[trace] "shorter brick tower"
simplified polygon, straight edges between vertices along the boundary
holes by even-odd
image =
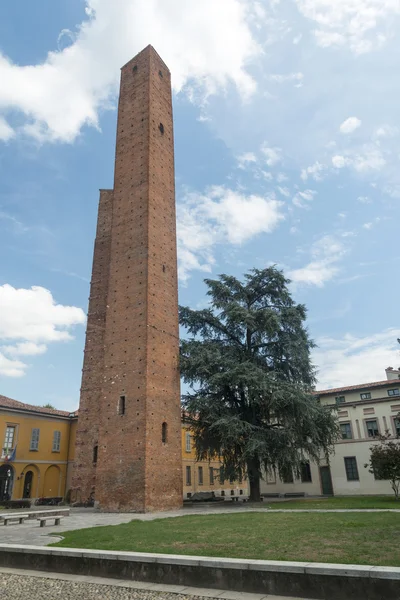
[[[74,496],[85,501],[94,489],[95,500],[102,510],[140,512],[172,509],[182,506],[181,426],[178,357],[179,352],[173,128],[170,72],[153,48],[149,46],[122,68],[118,115],[114,189],[101,191],[90,294],[73,483]]]

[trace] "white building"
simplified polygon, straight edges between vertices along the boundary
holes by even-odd
[[[316,392],[322,405],[336,407],[342,439],[335,444],[335,453],[330,456],[329,466],[324,459],[320,464],[304,462],[300,479],[289,473],[283,482],[277,475],[269,474],[261,483],[261,492],[266,495],[273,494],[342,495],[393,494],[389,481],[376,480],[364,465],[369,461],[371,445],[378,443],[376,437],[388,431],[393,438],[400,437],[400,371],[389,366],[386,370],[387,380],[355,385]]]

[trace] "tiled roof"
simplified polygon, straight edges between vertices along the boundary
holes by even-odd
[[[56,416],[69,416],[72,414],[70,412],[38,406],[28,404],[0,395],[0,408],[8,408],[22,410]]]
[[[400,385],[400,379],[398,380],[386,380],[355,385],[329,389],[316,391],[316,395],[325,395],[343,392],[368,389],[371,388],[375,388],[387,386],[393,386]]]

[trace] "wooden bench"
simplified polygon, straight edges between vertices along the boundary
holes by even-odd
[[[46,525],[46,521],[55,519],[54,520],[55,522],[55,526],[60,525],[61,519],[64,517],[62,516],[58,515],[52,516],[40,517],[37,519],[40,523],[40,527],[44,527]]]
[[[23,524],[25,520],[29,518],[29,515],[25,514],[17,513],[13,514],[2,514],[0,515],[0,519],[3,520],[5,526],[7,526],[9,521],[17,521],[20,523],[18,524]]]

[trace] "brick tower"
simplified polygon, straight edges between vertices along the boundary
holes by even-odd
[[[181,428],[178,356],[179,351],[173,125],[170,72],[153,48],[148,46],[122,68],[118,115],[114,185],[113,190],[101,190],[89,305],[73,482],[74,497],[86,500],[94,487],[96,500],[101,510],[142,512],[177,508],[182,504]]]

